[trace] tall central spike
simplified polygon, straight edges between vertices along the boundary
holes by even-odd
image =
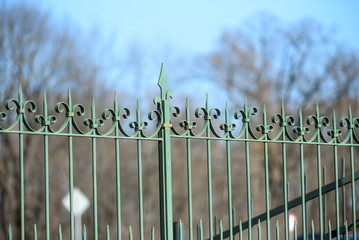
[[[161,67],[160,74],[158,82],[158,85],[161,89],[161,94],[163,98],[164,96],[164,94],[166,89],[168,85],[168,84],[165,74],[163,64],[162,62]]]

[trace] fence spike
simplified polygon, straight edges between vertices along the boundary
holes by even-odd
[[[180,218],[179,225],[179,239],[182,240],[183,238],[183,237],[182,230],[183,232],[182,226],[182,222]]]
[[[261,238],[261,223],[259,218],[257,226],[258,230],[258,239],[260,240]]]
[[[202,219],[200,219],[200,222],[197,226],[197,236],[198,240],[203,240],[203,228]]]
[[[220,236],[220,240],[223,240],[223,223],[221,218],[219,225]]]
[[[276,224],[276,239],[279,240],[279,223],[277,219]],[[270,238],[269,237],[269,239],[270,239]]]
[[[62,240],[62,233],[61,224],[59,224],[58,229],[58,239],[61,240]]]
[[[312,239],[315,239],[315,233],[314,222],[315,221],[311,220],[311,229]]]
[[[9,224],[8,231],[8,240],[12,240],[12,231],[11,224]]]
[[[129,226],[129,240],[132,240],[132,228],[133,227]]]
[[[33,236],[34,240],[37,240],[37,228],[36,224],[34,224],[33,229]]]
[[[107,225],[106,230],[106,240],[110,240],[110,232],[109,225]]]
[[[151,229],[151,240],[155,240],[155,230],[153,226]]]
[[[72,103],[71,93],[71,89],[72,88],[68,87],[68,94],[67,98],[69,99],[67,99],[69,103]],[[71,107],[71,105],[68,106]]]
[[[86,240],[86,227],[87,226],[83,225],[83,236],[82,234],[83,240]]]

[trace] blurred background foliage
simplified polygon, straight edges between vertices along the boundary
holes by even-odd
[[[252,17],[249,24],[236,30],[224,31],[220,36],[216,46],[208,52],[197,54],[178,54],[169,46],[153,50],[145,48],[138,43],[132,43],[126,52],[115,52],[112,40],[101,42],[95,34],[84,34],[74,24],[59,24],[54,21],[51,14],[28,2],[20,2],[12,4],[2,3],[0,7],[0,110],[4,111],[5,99],[16,98],[18,84],[21,83],[26,99],[33,99],[41,110],[42,92],[47,91],[49,106],[53,106],[56,102],[66,100],[68,87],[72,90],[74,102],[84,104],[88,108],[91,97],[95,96],[97,110],[112,106],[114,88],[117,92],[120,105],[130,107],[134,114],[134,107],[138,98],[143,112],[153,109],[152,98],[159,94],[156,85],[162,54],[166,54],[165,68],[170,87],[174,92],[173,104],[184,108],[184,96],[189,96],[191,108],[204,106],[204,89],[209,92],[210,105],[224,110],[224,104],[228,99],[231,111],[243,107],[244,97],[261,110],[264,103],[270,115],[280,111],[281,100],[285,103],[286,110],[296,118],[300,105],[306,116],[314,113],[316,102],[320,105],[321,113],[331,116],[331,109],[335,109],[338,116],[346,116],[350,104],[356,117],[359,112],[359,51],[335,39],[335,32],[314,19],[306,18],[293,23],[286,23],[267,13],[260,13]],[[0,236],[6,236],[8,224],[12,223],[15,240],[20,228],[18,143],[16,135],[0,134]],[[25,193],[26,237],[31,238],[33,224],[37,223],[39,239],[44,238],[44,187],[42,138],[37,136],[25,136]],[[64,236],[69,236],[69,214],[61,204],[61,200],[68,190],[68,168],[66,138],[50,137],[50,205],[52,238],[57,235],[57,225],[62,224]],[[98,156],[99,226],[100,236],[105,236],[106,224],[110,225],[112,238],[116,236],[115,179],[114,143],[109,140],[98,140]],[[136,236],[138,228],[137,166],[135,141],[122,141],[121,146],[121,192],[123,236],[127,234],[129,224],[134,227]],[[149,235],[151,225],[159,229],[159,220],[157,143],[149,142],[143,144],[143,151],[145,231]],[[208,236],[206,147],[204,141],[196,140],[192,143],[194,220],[204,219],[205,236]],[[184,140],[173,140],[173,199],[175,220],[181,219],[187,224],[186,158]],[[216,140],[212,145],[213,206],[215,215],[223,219],[227,227],[225,146]],[[244,148],[242,143],[234,143],[232,147],[233,202],[236,209],[236,221],[246,220],[246,202]],[[74,157],[75,183],[89,198],[92,194],[90,140],[81,138],[74,141]],[[264,212],[264,172],[262,144],[251,144],[251,157],[252,192],[255,215]],[[272,206],[283,204],[281,144],[269,144],[270,185]],[[298,148],[292,145],[288,150],[288,179],[290,183],[290,200],[300,195]],[[305,160],[308,179],[308,191],[317,188],[315,147],[305,146]],[[327,168],[328,182],[333,180],[333,157],[330,148],[323,147],[322,153],[323,163]],[[317,202],[312,200],[308,205],[310,218],[318,225]],[[83,216],[83,223],[87,225],[88,233],[91,239],[92,214],[89,209]],[[339,152],[339,156],[349,158],[347,150],[344,146]],[[334,196],[328,194],[328,202],[334,201]],[[333,217],[333,209],[328,209],[329,217]],[[283,216],[279,216],[280,224],[283,229]],[[346,169],[350,168],[347,160]],[[356,157],[359,149],[355,149]]]

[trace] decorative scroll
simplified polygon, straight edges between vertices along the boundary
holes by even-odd
[[[267,117],[266,106],[263,107],[262,116],[262,123],[254,124],[253,116],[258,115],[258,110],[255,106],[250,107],[245,99],[243,109],[236,110],[230,119],[227,103],[224,112],[224,118],[219,108],[209,108],[207,96],[205,107],[196,108],[193,114],[196,119],[190,119],[190,107],[187,99],[185,106],[185,117],[181,119],[181,111],[179,107],[170,105],[173,93],[167,89],[168,84],[162,68],[158,84],[161,92],[161,97],[156,97],[152,100],[156,108],[147,114],[147,120],[143,120],[138,102],[135,113],[135,120],[128,122],[131,114],[129,108],[118,106],[116,92],[114,98],[114,107],[103,109],[101,116],[96,116],[95,100],[92,99],[91,108],[88,114],[83,104],[73,104],[70,89],[68,92],[68,98],[66,102],[57,102],[53,110],[58,115],[49,115],[47,103],[46,94],[44,94],[42,112],[38,114],[37,106],[34,100],[24,100],[21,85],[19,86],[17,99],[10,99],[5,102],[5,111],[0,113],[0,131],[12,132],[31,132],[51,134],[76,134],[90,136],[111,136],[133,138],[156,138],[163,126],[170,127],[172,136],[196,138],[214,138],[226,140],[245,140],[283,142],[283,141],[309,143],[350,144],[359,144],[359,135],[355,129],[359,129],[359,118],[352,116],[351,108],[348,109],[348,116],[341,118],[337,124],[334,110],[331,118],[321,115],[318,104],[314,114],[306,118],[302,116],[302,110],[298,114],[299,118],[297,123],[293,116],[286,114],[283,102],[280,113],[273,114],[268,122]],[[148,129],[152,133],[146,133],[144,129]],[[56,123],[61,118],[62,124]],[[16,117],[9,118],[10,113]],[[344,133],[341,129],[347,129]],[[60,127],[55,128],[55,124]]]
[[[131,138],[152,138],[156,137],[161,128],[162,120],[162,115],[160,107],[161,102],[158,97],[154,98],[154,103],[158,109],[150,111],[147,117],[148,121],[143,121],[141,117],[139,104],[137,104],[135,118],[136,119],[126,124],[124,120],[129,119],[131,115],[129,108],[118,106],[117,97],[116,92],[114,95],[114,104],[113,108],[107,108],[102,110],[101,116],[95,116],[96,110],[94,97],[92,100],[89,117],[83,104],[73,104],[70,89],[68,92],[68,98],[67,102],[59,102],[55,104],[54,111],[57,115],[49,115],[48,110],[46,92],[43,98],[43,108],[41,113],[37,114],[38,110],[35,101],[31,100],[23,100],[23,95],[21,85],[19,85],[18,95],[18,99],[10,99],[5,102],[5,111],[0,113],[0,131],[9,132],[21,132],[25,133],[29,132],[62,135],[75,134],[93,136],[119,136]],[[152,133],[145,133],[144,130],[148,128],[150,120],[153,124]],[[57,123],[58,119],[62,119],[62,123]],[[38,114],[31,119],[30,115]],[[109,127],[103,127],[107,122]],[[55,128],[55,124],[60,127]],[[8,118],[10,115],[15,117]]]

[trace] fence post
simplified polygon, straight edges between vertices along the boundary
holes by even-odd
[[[159,138],[163,139],[159,143],[158,153],[159,159],[159,171],[160,205],[160,217],[161,239],[164,240],[172,240],[173,238],[172,206],[172,192],[171,169],[171,147],[170,130],[171,126],[170,117],[170,111],[169,100],[172,96],[172,92],[167,89],[168,84],[165,76],[162,63],[158,84],[161,90],[161,99],[160,103],[157,103],[158,110],[161,114],[162,118],[161,124],[162,123],[161,129],[159,133]]]

